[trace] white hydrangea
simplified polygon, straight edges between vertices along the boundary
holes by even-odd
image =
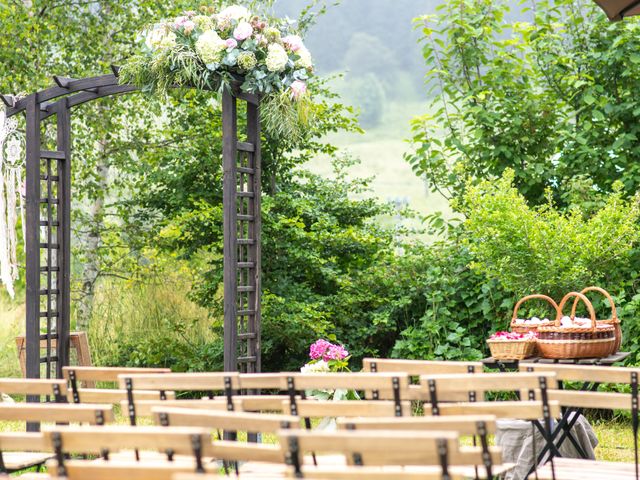
[[[15,402],[15,400],[11,397],[10,396],[3,393],[0,393],[0,403],[7,403],[14,404]]]
[[[174,32],[167,30],[165,26],[158,28],[154,28],[153,30],[149,31],[146,37],[145,42],[148,48],[155,50],[167,48],[170,48],[176,45],[176,36]]]
[[[209,30],[214,28],[215,24],[213,18],[209,16],[205,15],[198,15],[193,17],[193,20],[197,27],[203,30]]]
[[[268,54],[266,60],[266,65],[268,70],[272,72],[279,72],[284,70],[287,64],[288,60],[288,55],[285,50],[281,45],[275,43],[268,46]]]
[[[313,68],[313,62],[312,57],[310,51],[305,47],[301,47],[296,53],[300,58],[296,62],[296,66],[302,67],[308,69]]]
[[[213,30],[208,30],[199,37],[196,43],[195,47],[198,54],[205,64],[220,62],[222,54],[227,47],[225,41]]]
[[[325,373],[330,372],[330,368],[328,362],[320,360],[315,363],[309,363],[304,365],[301,369],[301,373]]]
[[[219,13],[219,17],[222,17],[238,21],[244,20],[248,20],[251,15],[248,9],[242,6],[238,5],[233,5],[225,8]]]

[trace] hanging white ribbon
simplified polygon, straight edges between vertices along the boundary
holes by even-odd
[[[17,237],[16,233],[17,221],[17,210],[19,205],[21,214],[24,234],[24,212],[22,196],[24,194],[23,189],[22,174],[24,161],[23,156],[23,142],[17,128],[17,118],[7,118],[5,110],[0,110],[0,283],[4,286],[11,297],[15,296],[14,283],[19,274],[17,258]]]

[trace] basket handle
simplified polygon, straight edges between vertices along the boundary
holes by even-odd
[[[591,303],[586,296],[581,293],[577,292],[570,292],[564,296],[560,303],[556,320],[555,325],[556,327],[560,327],[562,312],[565,305],[568,300],[576,296],[576,303],[578,299],[582,301],[587,307],[589,314],[591,318],[591,331],[595,333],[597,325],[595,311]],[[573,311],[572,313],[572,318],[575,318]]]
[[[520,307],[524,302],[533,299],[542,299],[548,302],[555,310],[557,316],[559,313],[559,307],[557,303],[550,297],[545,295],[537,294],[532,294],[534,295],[529,295],[522,298],[515,305],[512,317],[511,324],[513,326],[517,318],[517,314]]]
[[[594,286],[583,289],[580,293],[584,294],[591,291],[596,291],[600,293],[607,298],[611,308],[612,313],[611,318],[606,321],[614,323],[619,323],[619,319],[617,315],[616,307],[613,299],[609,293],[604,289],[600,287]],[[571,316],[575,318],[576,307],[577,309],[578,298],[576,298],[572,307]]]

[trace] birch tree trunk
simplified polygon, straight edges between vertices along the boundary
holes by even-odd
[[[109,179],[110,165],[107,155],[107,141],[99,141],[98,146],[96,168],[98,193],[92,201],[89,207],[88,216],[89,225],[85,227],[87,231],[84,246],[85,263],[82,267],[80,296],[77,305],[77,330],[87,331],[92,317],[94,304],[96,283],[100,274],[100,249],[102,245],[102,232],[104,228],[104,197],[109,187]]]

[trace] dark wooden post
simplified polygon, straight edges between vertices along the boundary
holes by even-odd
[[[40,378],[40,356],[39,323],[40,301],[40,257],[39,242],[40,198],[40,110],[35,93],[27,97],[26,114],[26,236],[25,240],[26,262],[26,378]],[[36,398],[30,398],[33,402]]]
[[[56,376],[62,379],[62,368],[69,364],[70,307],[70,252],[71,188],[71,120],[67,98],[57,102],[57,149],[64,154],[64,159],[58,161],[57,166],[58,185],[57,234],[57,285],[56,308],[57,312],[56,331],[57,344],[56,355]]]
[[[254,172],[252,180],[252,190],[254,194],[250,210],[253,220],[250,224],[249,233],[254,242],[251,246],[251,258],[254,263],[254,267],[252,272],[254,291],[251,298],[251,307],[254,315],[249,316],[248,325],[248,331],[254,334],[254,337],[248,339],[247,354],[255,359],[248,366],[247,371],[257,372],[261,371],[261,264],[261,134],[261,130],[258,103],[247,102],[247,141],[254,146],[253,159],[253,166]]]
[[[39,322],[40,300],[40,261],[39,238],[40,194],[40,110],[35,93],[27,98],[26,111],[26,227],[25,249],[26,255],[26,326],[25,330],[26,350],[25,372],[27,378],[40,378],[40,341]],[[36,423],[27,423],[27,431],[38,431],[40,425]],[[39,396],[27,396],[27,402],[39,402]]]
[[[223,146],[223,206],[224,254],[224,367],[224,371],[237,371],[238,367],[237,359],[238,355],[237,348],[237,248],[238,244],[237,225],[237,104],[236,99],[229,90],[225,89],[222,100]]]

